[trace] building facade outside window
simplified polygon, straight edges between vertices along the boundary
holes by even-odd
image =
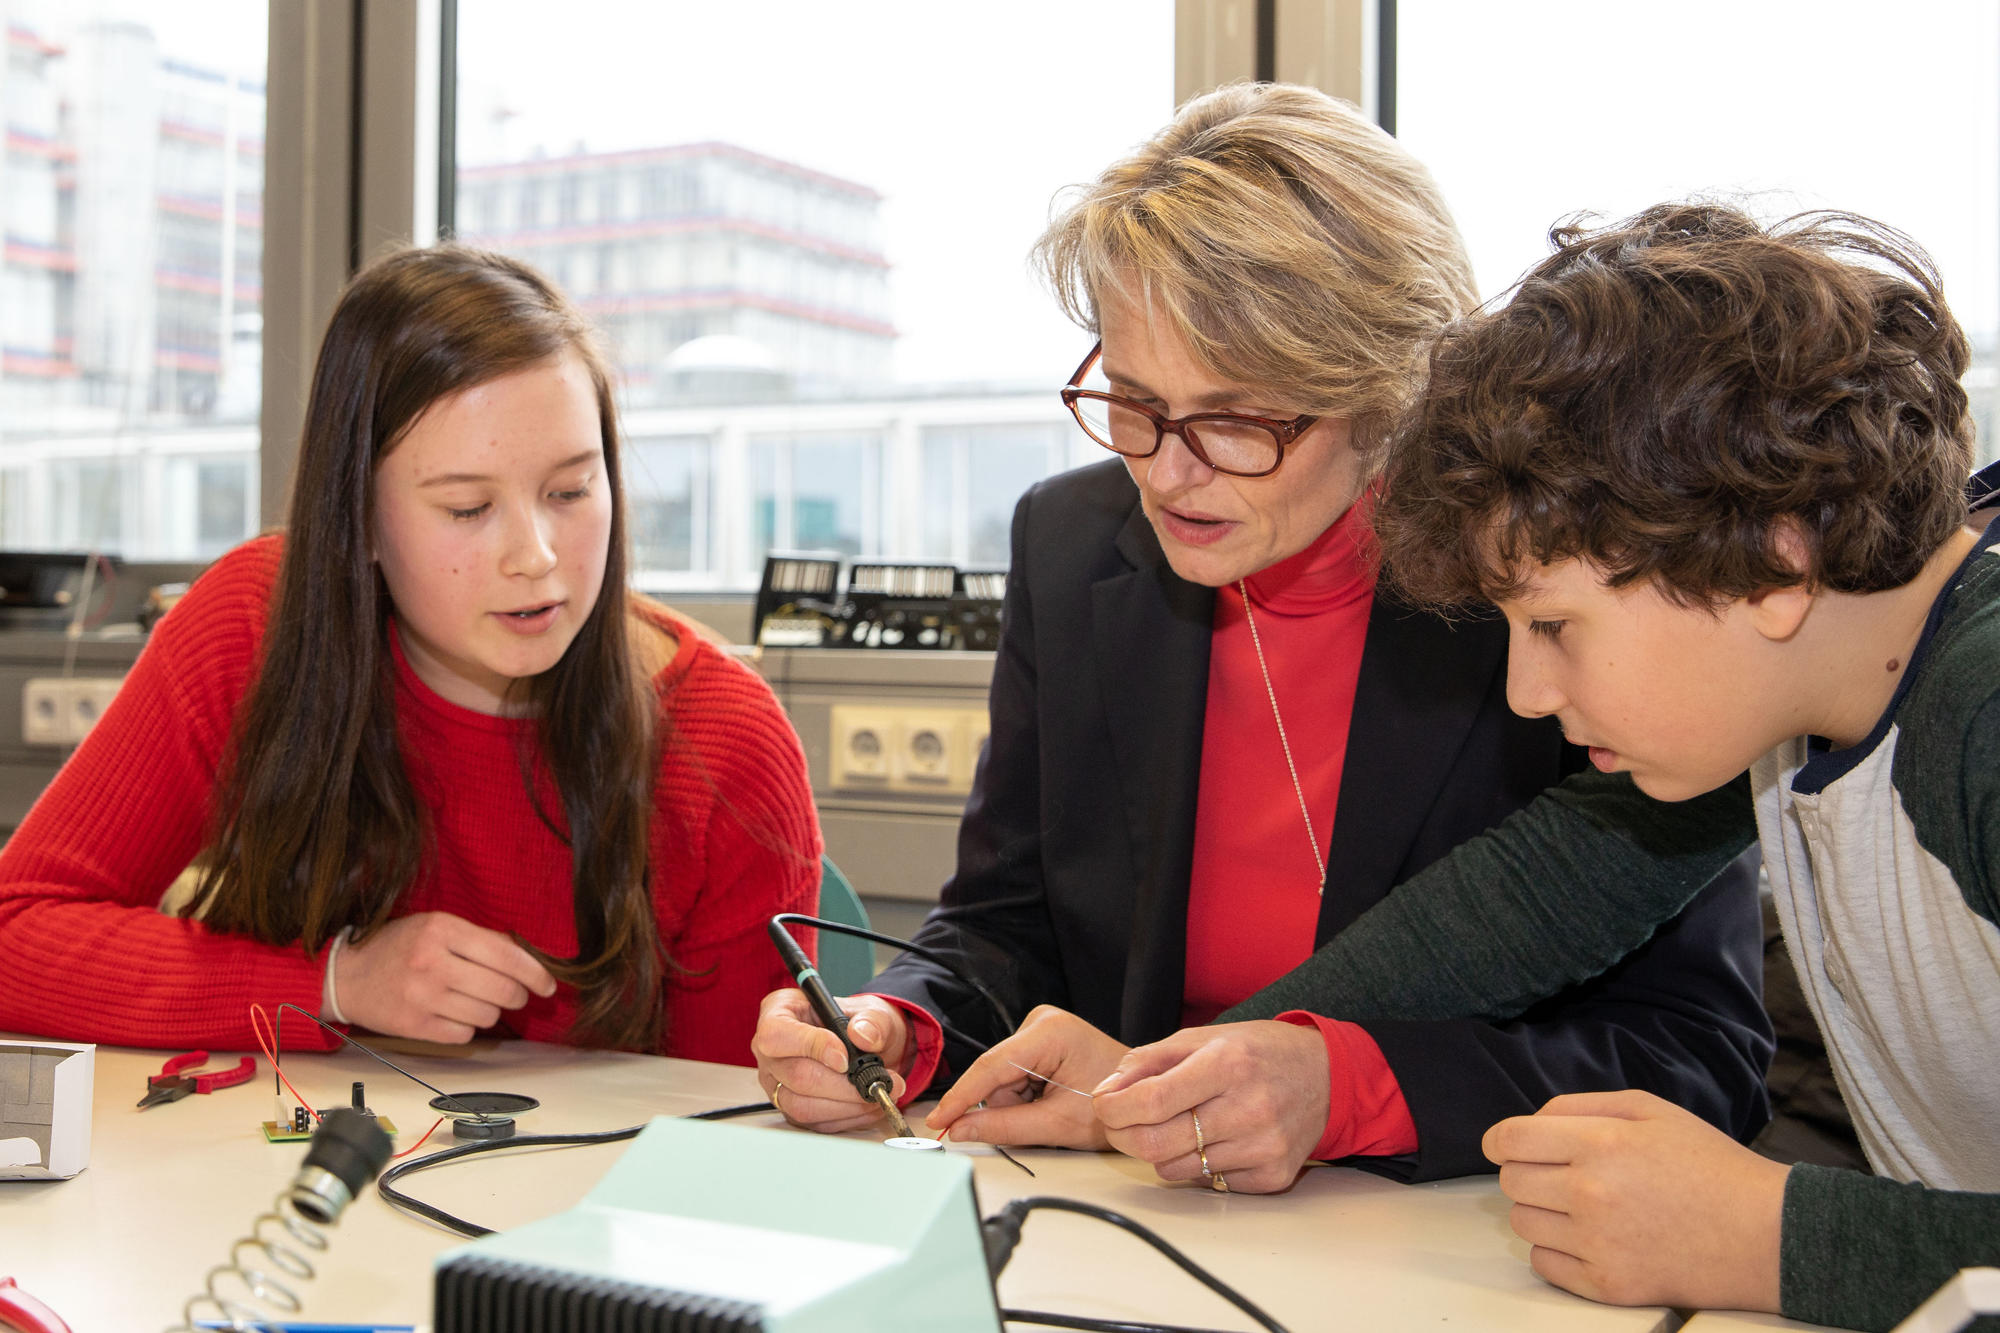
[[[583,0],[564,8],[566,32],[603,32],[589,64],[552,72],[545,57],[545,10],[518,0],[489,0],[459,9],[456,234],[535,262],[581,303],[604,332],[621,375],[638,582],[654,591],[755,588],[766,550],[781,548],[1004,565],[1012,504],[1033,480],[1101,454],[1077,433],[1055,394],[1087,344],[1027,269],[1026,257],[1060,188],[1090,179],[1172,114],[1173,0],[1116,0],[1081,8],[1045,0],[969,9],[893,0],[867,12],[792,0],[747,9],[672,3],[643,8]],[[1120,58],[1066,71],[1061,52],[1116,50]],[[749,64],[714,59],[718,51],[755,52]]]
[[[0,158],[0,546],[16,549],[96,549],[131,560],[209,559],[254,532],[257,513],[256,427],[261,387],[261,277],[264,125],[264,7],[240,0],[186,7],[0,0],[0,118],[5,120]]]

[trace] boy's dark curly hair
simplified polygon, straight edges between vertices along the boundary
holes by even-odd
[[[1766,229],[1735,207],[1670,203],[1600,231],[1562,224],[1550,233],[1555,252],[1525,277],[1506,306],[1452,323],[1431,351],[1428,388],[1406,416],[1392,446],[1377,522],[1391,579],[1413,601],[1443,608],[1513,596],[1536,564],[1583,556],[1615,587],[1647,579],[1680,605],[1712,605],[1765,588],[1798,584],[1864,594],[1906,584],[1963,520],[1973,432],[1962,377],[1969,344],[1944,303],[1934,266],[1908,237],[1866,218],[1835,212],[1806,213]],[[1789,525],[1804,547],[1804,568],[1780,555],[1777,535]]]

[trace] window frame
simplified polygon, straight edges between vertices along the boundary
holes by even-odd
[[[430,243],[451,232],[455,209],[455,56],[459,0],[317,0],[311,5],[269,4],[263,299],[265,319],[257,485],[260,527],[283,524],[319,338],[343,285],[362,262],[392,245]],[[1377,64],[1369,44],[1379,10],[1395,0],[1174,0],[1176,102],[1224,82],[1259,75],[1260,54],[1274,57],[1277,77],[1317,84],[1338,95],[1372,100]],[[913,442],[892,433],[884,450],[884,541],[921,538],[901,531],[918,456]],[[714,570],[724,580],[744,554],[748,535],[720,513],[720,497],[745,479],[726,475],[732,450],[719,447],[710,478],[715,513]]]

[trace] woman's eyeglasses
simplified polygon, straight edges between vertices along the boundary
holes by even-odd
[[[1126,457],[1143,458],[1155,455],[1167,433],[1177,434],[1196,458],[1217,472],[1239,477],[1258,477],[1274,473],[1283,461],[1286,448],[1319,419],[1311,414],[1281,420],[1231,413],[1196,413],[1172,419],[1132,400],[1079,386],[1102,355],[1101,340],[1085,358],[1059,396],[1088,436],[1104,447]]]

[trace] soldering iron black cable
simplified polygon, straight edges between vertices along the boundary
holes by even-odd
[[[490,1151],[512,1148],[573,1146],[617,1142],[635,1137],[643,1126],[594,1133],[518,1136],[509,1140],[476,1142],[460,1145],[391,1167],[377,1180],[377,1192],[394,1206],[471,1238],[493,1234],[491,1229],[464,1221],[436,1207],[414,1199],[395,1188],[396,1182],[412,1172]],[[1041,1209],[1068,1211],[1119,1226],[1153,1246],[1160,1253],[1272,1333],[1290,1332],[1248,1299],[1155,1232],[1123,1214],[1083,1202],[1048,1196],[1036,1196],[1013,1201],[983,1225],[1009,1228],[1017,1241],[1021,1223],[1029,1212]],[[1002,1321],[1084,1330],[1094,1333],[1216,1333],[1220,1331],[1187,1326],[1126,1321],[1011,1308],[1001,1310]],[[717,1120],[774,1109],[767,1102],[714,1109],[685,1117],[691,1119]]]
[[[928,959],[948,971],[983,997],[1000,1021],[1000,1031],[1012,1033],[1016,1026],[1006,1006],[983,984],[958,968],[948,959],[930,949],[915,942],[846,923],[797,913],[782,913],[771,918],[775,924],[801,924],[881,944]],[[981,1053],[991,1049],[991,1044],[972,1037],[953,1027],[940,1016],[932,1015],[944,1038]],[[1032,1178],[1037,1174],[1003,1145],[992,1144],[997,1154]]]
[[[1147,1323],[1116,1319],[1002,1308],[1000,1312],[1003,1324],[1032,1324],[1089,1331],[1093,1333],[1222,1333],[1222,1331],[1189,1326]]]
[[[1008,1235],[1008,1242],[991,1271],[997,1280],[1028,1213],[1040,1209],[1067,1211],[1116,1225],[1141,1239],[1272,1333],[1290,1333],[1284,1326],[1151,1229],[1109,1208],[1051,1196],[1034,1196],[1013,1201],[982,1224],[989,1233],[997,1229]],[[516,1148],[574,1146],[616,1142],[636,1137],[643,1125],[616,1130],[564,1135],[532,1135],[458,1145],[393,1166],[380,1176],[376,1191],[389,1205],[471,1238],[492,1234],[491,1230],[406,1195],[395,1186],[406,1175],[487,1152]],[[938,964],[980,993],[1003,1021],[1003,1030],[1012,1031],[1014,1025],[1004,1005],[983,985],[959,970],[951,961],[913,942],[838,922],[788,912],[774,919],[854,936],[919,954]],[[1218,1333],[1193,1327],[1117,1320],[1020,1309],[1002,1309],[1003,1321],[1084,1330],[1094,1333]],[[699,1120],[719,1120],[776,1110],[770,1102],[760,1102],[717,1108],[684,1117]],[[990,1049],[987,1044],[946,1030],[948,1035],[978,1050]]]
[[[1022,1224],[1030,1213],[1039,1210],[1066,1211],[1115,1225],[1138,1237],[1271,1333],[1290,1333],[1286,1328],[1258,1306],[1145,1225],[1114,1210],[1076,1200],[1047,1196],[1033,1196],[1014,1200],[981,1224],[987,1237],[990,1273],[996,1282],[1019,1239]],[[1204,1333],[1175,1326],[1108,1320],[1030,1310],[1002,1309],[1003,1321],[1122,1333]]]
[[[471,1238],[491,1234],[491,1229],[463,1219],[414,1198],[397,1188],[397,1182],[416,1172],[492,1151],[521,1147],[561,1147],[615,1142],[635,1137],[644,1126],[633,1126],[622,1129],[572,1135],[530,1135],[461,1144],[402,1162],[386,1170],[377,1182],[377,1193],[391,1206]],[[1013,1024],[1005,1006],[983,985],[963,973],[949,960],[913,942],[860,927],[801,914],[786,913],[774,918],[782,923],[805,925],[861,938],[919,954],[938,964],[983,995],[1011,1032]],[[770,1101],[720,1108],[691,1115],[691,1119],[722,1119],[776,1110]],[[979,1051],[988,1050],[988,1045],[945,1027],[946,1035]],[[1033,1171],[996,1144],[999,1153],[1032,1177]],[[429,1089],[432,1085],[408,1075]]]
[[[919,956],[947,970],[956,978],[974,990],[992,1009],[999,1021],[1002,1033],[1012,1033],[1018,1025],[1009,1010],[985,984],[962,971],[949,959],[926,946],[865,928],[798,913],[782,913],[773,917],[772,921],[783,924],[798,924],[864,939]],[[988,1043],[968,1041],[982,1051],[988,1048]]]
[[[640,1125],[606,1131],[565,1134],[519,1135],[508,1139],[470,1142],[442,1150],[392,1166],[381,1174],[376,1184],[378,1194],[392,1206],[470,1238],[494,1234],[492,1229],[457,1217],[441,1209],[411,1197],[394,1187],[397,1181],[414,1172],[487,1152],[518,1148],[577,1146],[610,1143],[634,1138],[645,1126]],[[720,1120],[775,1110],[769,1101],[711,1109],[684,1117],[699,1120]]]

